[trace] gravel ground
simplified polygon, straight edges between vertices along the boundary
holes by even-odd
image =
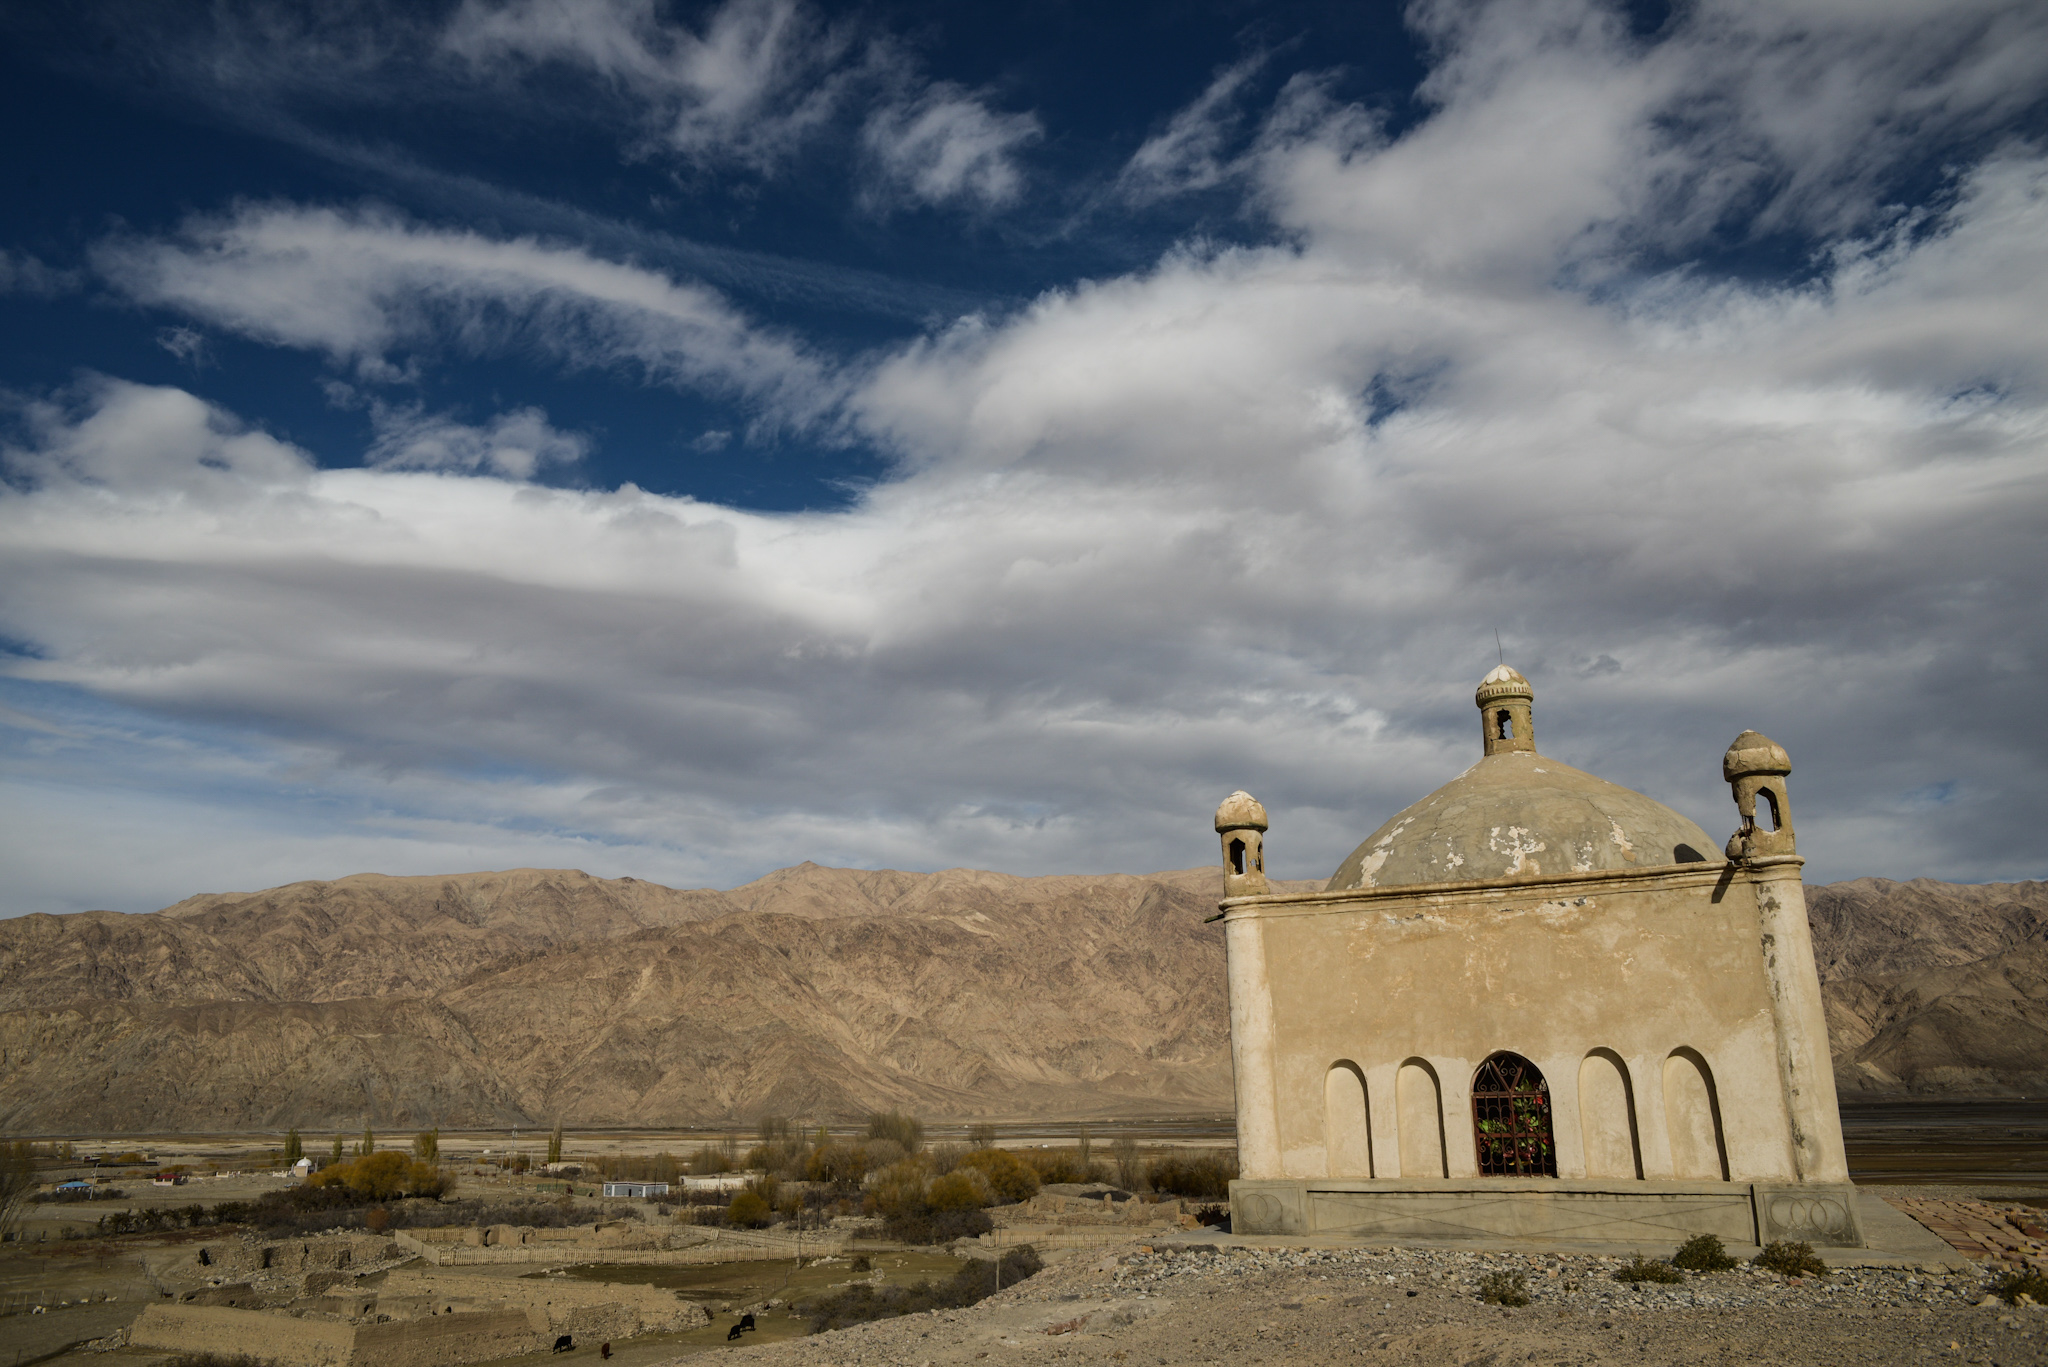
[[[1852,1269],[1798,1282],[1751,1270],[1688,1277],[1684,1285],[1630,1287],[1611,1278],[1623,1259],[1586,1256],[1398,1250],[1145,1250],[1133,1247],[1073,1257],[969,1310],[915,1316],[743,1351],[750,1364],[865,1367],[1000,1363],[1014,1359],[1125,1364],[1307,1364],[1364,1361],[1504,1367],[1512,1363],[1984,1363],[2004,1367],[2048,1362],[2048,1310],[1981,1304],[1988,1274],[1980,1270]],[[1477,1283],[1489,1272],[1521,1273],[1533,1303],[1513,1310],[1481,1302]]]

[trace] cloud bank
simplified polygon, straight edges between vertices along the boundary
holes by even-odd
[[[767,516],[639,491],[548,488],[535,475],[588,449],[526,404],[473,423],[394,409],[365,468],[338,471],[185,392],[100,377],[22,406],[0,507],[0,631],[18,643],[13,755],[44,810],[64,810],[80,754],[148,792],[170,753],[207,755],[201,800],[231,814],[297,781],[332,795],[332,864],[301,875],[440,869],[454,846],[684,881],[733,882],[793,860],[1041,871],[1177,866],[1210,860],[1213,803],[1246,786],[1274,811],[1273,871],[1323,877],[1363,834],[1477,757],[1470,691],[1501,640],[1536,685],[1539,746],[1656,796],[1717,831],[1733,827],[1718,756],[1749,725],[1786,744],[1810,876],[2042,877],[2043,742],[2031,729],[2048,558],[2048,154],[2005,129],[2039,89],[2040,19],[2025,8],[1850,10],[1704,5],[1647,39],[1598,6],[1419,6],[1434,56],[1426,116],[1397,134],[1305,72],[1269,108],[1231,123],[1230,73],[1143,150],[1122,183],[1154,198],[1232,181],[1275,231],[1265,246],[1184,244],[1144,271],[1049,292],[1012,316],[960,318],[884,353],[834,356],[761,324],[707,288],[566,244],[440,230],[375,212],[262,204],[192,221],[178,236],[109,240],[95,265],[127,297],[239,336],[326,355],[367,382],[504,347],[742,398],[764,423],[798,424],[885,452],[897,473],[843,513]],[[547,7],[468,9],[477,51],[539,52]],[[1815,244],[1798,271],[1746,275],[1701,264],[1795,227]],[[621,82],[681,87],[689,50],[592,49]],[[1955,154],[1938,192],[1902,208],[1886,198],[1906,163]],[[988,167],[934,156],[932,191],[1001,199]],[[62,838],[29,864],[24,900],[60,901]],[[165,902],[196,888],[174,885],[113,871],[107,895]],[[783,43],[766,7],[736,43]],[[81,719],[44,700],[80,697],[113,710]]]

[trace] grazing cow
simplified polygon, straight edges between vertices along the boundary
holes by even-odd
[[[574,1346],[572,1335],[564,1334],[559,1336],[555,1342],[551,1351],[555,1353],[559,1353],[572,1351]]]
[[[738,1327],[743,1331],[752,1331],[756,1329],[755,1317],[753,1313],[747,1312],[742,1315]]]
[[[742,1334],[742,1327],[738,1324],[736,1324],[729,1329],[727,1340],[729,1342],[739,1340]]]

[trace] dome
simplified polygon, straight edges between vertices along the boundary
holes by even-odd
[[[1791,774],[1791,765],[1788,753],[1780,746],[1759,732],[1748,729],[1738,736],[1723,757],[1723,777],[1730,782],[1745,775],[1773,775],[1782,777]]]
[[[1528,680],[1513,668],[1501,664],[1487,674],[1475,692],[1475,701],[1482,708],[1493,702],[1507,698],[1533,699],[1533,690]]]
[[[1231,794],[1218,808],[1215,817],[1215,829],[1220,832],[1236,829],[1254,829],[1262,832],[1268,829],[1267,810],[1247,792],[1240,790]]]
[[[1461,881],[1508,881],[1545,875],[1658,867],[1716,859],[1719,846],[1698,825],[1650,798],[1536,753],[1526,712],[1517,739],[1502,739],[1490,728],[1484,757],[1466,772],[1390,819],[1352,852],[1326,886],[1329,891]],[[1534,693],[1525,677],[1503,665],[1489,673],[1474,697],[1484,715],[1499,703],[1532,703]]]

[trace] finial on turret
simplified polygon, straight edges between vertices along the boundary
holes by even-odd
[[[1261,803],[1240,789],[1225,799],[1216,812],[1215,827],[1221,838],[1225,871],[1225,898],[1261,894],[1268,890],[1263,868],[1263,836],[1268,828],[1267,814]]]
[[[1742,824],[1726,845],[1726,853],[1731,860],[1797,853],[1785,779],[1791,771],[1791,762],[1785,749],[1755,730],[1746,730],[1731,745],[1723,757],[1723,776],[1731,785]],[[1760,826],[1757,819],[1760,808],[1769,822],[1768,827]]]
[[[1484,752],[1485,756],[1513,752],[1534,752],[1533,731],[1533,690],[1528,680],[1517,671],[1503,663],[1488,673],[1475,691],[1475,701],[1482,714]]]

